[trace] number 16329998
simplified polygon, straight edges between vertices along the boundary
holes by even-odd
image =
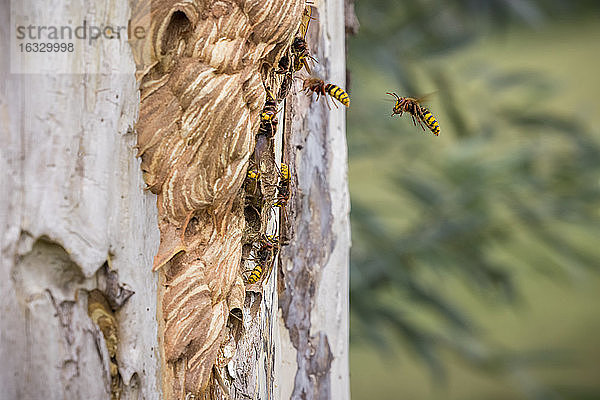
[[[32,43],[19,43],[18,45],[20,52],[33,53],[45,53],[68,52],[74,52],[74,43],[62,43],[40,42],[34,42]]]

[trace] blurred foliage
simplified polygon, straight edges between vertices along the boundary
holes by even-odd
[[[560,277],[568,276],[572,269],[597,268],[600,251],[596,243],[600,233],[599,213],[600,207],[600,141],[569,107],[559,116],[536,100],[560,95],[544,77],[534,71],[503,71],[491,65],[473,65],[468,75],[480,85],[464,85],[463,74],[448,70],[436,58],[473,41],[486,32],[524,23],[535,27],[558,18],[576,18],[583,13],[600,12],[600,1],[539,0],[357,1],[356,8],[361,27],[358,36],[349,39],[349,86],[354,104],[348,113],[348,130],[351,165],[352,223],[351,288],[352,340],[366,339],[385,348],[386,341],[398,337],[427,363],[437,378],[445,376],[440,353],[449,349],[482,370],[514,373],[516,367],[544,361],[539,355],[517,357],[485,340],[475,322],[470,319],[444,287],[444,279],[459,278],[463,285],[492,303],[519,301],[519,288],[514,271],[525,268]],[[438,139],[412,125],[409,118],[388,118],[394,102],[384,103],[385,91],[395,91],[402,96],[417,96],[435,89],[433,114],[440,113],[441,135]],[[531,398],[553,398],[550,393],[526,380],[522,380]]]

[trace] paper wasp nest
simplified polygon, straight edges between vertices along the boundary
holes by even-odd
[[[263,82],[267,73],[286,52],[299,25],[304,7],[304,0],[180,0],[156,0],[134,4],[130,30],[142,26],[148,28],[145,40],[130,39],[137,65],[141,94],[140,116],[137,126],[139,156],[147,188],[157,195],[161,240],[153,269],[161,269],[163,357],[166,362],[165,391],[166,397],[183,398],[189,393],[196,394],[204,392],[226,335],[226,325],[231,310],[243,304],[244,288],[239,271],[244,223],[241,191],[259,123],[259,116],[266,94]]]

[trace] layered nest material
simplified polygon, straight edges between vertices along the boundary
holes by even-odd
[[[287,53],[300,23],[305,5],[305,0],[188,0],[180,1],[154,0],[135,3],[129,29],[141,94],[140,116],[137,124],[138,152],[147,189],[157,195],[158,222],[161,238],[153,269],[161,271],[162,318],[160,325],[163,359],[165,363],[164,388],[166,397],[181,399],[206,393],[216,364],[222,365],[232,353],[229,349],[235,336],[227,325],[232,311],[243,307],[244,289],[240,268],[245,207],[242,191],[260,122],[260,113],[267,97],[266,84],[279,91],[271,71]]]

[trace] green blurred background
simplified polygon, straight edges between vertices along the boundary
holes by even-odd
[[[353,399],[491,399],[600,399],[600,262],[600,44],[600,1],[526,0],[356,1],[356,13],[361,24],[359,33],[348,40],[348,87],[352,101],[348,116],[353,245],[351,256],[351,387]],[[414,126],[408,116],[390,118],[393,102],[386,92],[415,97],[433,92],[426,103],[441,125],[439,138]]]

